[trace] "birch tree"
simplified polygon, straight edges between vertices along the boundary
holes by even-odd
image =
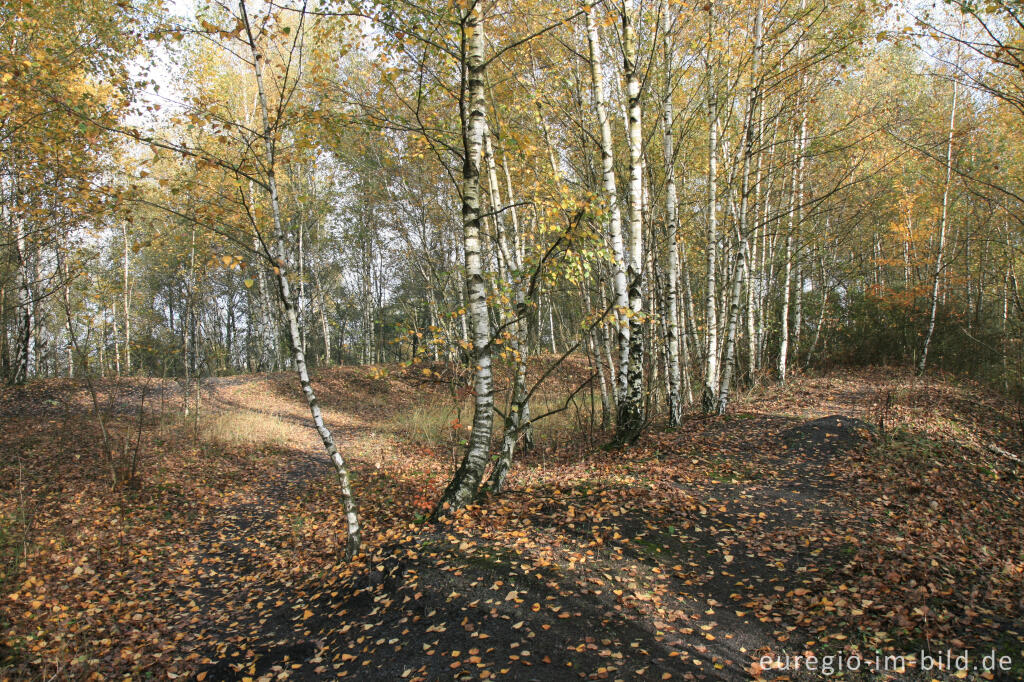
[[[665,161],[665,213],[668,262],[666,340],[668,355],[668,381],[667,402],[669,425],[679,425],[681,417],[681,391],[682,375],[680,355],[679,320],[679,277],[678,206],[675,180],[674,117],[672,98],[673,45],[669,30],[669,23],[666,19],[664,27],[663,49],[665,88],[663,108],[663,150]]]
[[[263,250],[269,258],[276,280],[279,299],[285,313],[286,327],[291,353],[302,391],[317,431],[338,478],[347,529],[346,554],[351,558],[358,553],[361,543],[361,529],[346,462],[337,448],[330,430],[326,424],[309,376],[295,302],[290,281],[291,257],[286,241],[282,218],[276,171],[277,165],[276,146],[279,133],[272,121],[263,72],[265,57],[251,23],[245,0],[239,0],[239,12],[251,58],[251,65],[257,86],[260,116],[262,125],[262,141],[264,160],[264,172],[271,210],[272,232],[269,240],[263,240]],[[297,36],[291,47],[295,50],[299,45]]]
[[[462,50],[462,81],[459,100],[463,157],[461,193],[466,292],[473,348],[474,412],[470,437],[461,463],[442,495],[434,512],[435,517],[457,510],[472,501],[477,493],[489,461],[494,409],[493,382],[491,366],[491,329],[481,251],[481,221],[480,166],[486,121],[484,16],[482,0],[475,0],[465,9],[457,8]]]
[[[644,329],[643,306],[643,167],[643,141],[640,73],[637,61],[636,12],[632,0],[622,0],[622,45],[628,114],[630,259],[628,263],[629,307],[626,313],[629,324],[629,353],[626,388],[618,403],[617,441],[626,444],[632,443],[639,435],[644,425],[643,400]]]
[[[940,282],[944,264],[950,188],[952,180],[953,153],[958,99],[958,83],[953,80],[945,160],[945,170],[938,229],[936,252],[932,277],[929,310],[929,316],[920,356],[916,368],[918,375],[925,372],[929,349],[934,332],[939,299]]]
[[[612,258],[612,288],[615,313],[618,351],[618,370],[616,383],[617,424],[621,422],[623,411],[622,405],[628,396],[631,343],[631,327],[628,313],[630,305],[625,265],[621,210],[619,204],[614,164],[614,150],[611,127],[605,93],[601,44],[595,3],[591,2],[585,5],[587,37],[590,63],[591,89],[595,112],[600,130],[600,150],[602,179],[605,205],[608,213],[608,237]]]

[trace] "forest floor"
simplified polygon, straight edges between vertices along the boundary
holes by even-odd
[[[182,387],[168,380],[98,380],[98,401],[108,434],[106,446],[89,393],[80,381],[50,380],[0,392],[0,633],[0,677],[15,679],[406,679],[818,679],[841,664],[859,660],[862,670],[843,678],[1024,679],[1024,469],[987,449],[988,443],[1023,453],[1020,418],[1011,404],[973,384],[886,368],[835,372],[749,393],[723,418],[688,417],[676,430],[657,427],[627,451],[607,451],[586,400],[539,426],[537,447],[516,464],[509,492],[487,498],[437,526],[423,521],[453,470],[469,415],[459,409],[466,396],[438,368],[336,368],[315,377],[329,424],[351,466],[364,526],[365,554],[343,563],[344,523],[333,478],[292,377],[284,374],[207,379],[198,413],[182,416]],[[969,671],[922,672],[921,650],[934,656],[948,648],[970,656]],[[587,376],[586,366],[571,364],[556,372],[545,400],[551,405]],[[791,657],[788,669],[763,670],[765,656]],[[111,471],[134,468],[134,480],[113,487]],[[991,651],[1004,669],[984,672]],[[793,658],[816,655],[815,671]]]

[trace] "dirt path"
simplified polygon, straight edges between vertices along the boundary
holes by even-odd
[[[440,526],[421,523],[451,472],[450,453],[408,440],[402,419],[435,398],[393,379],[388,384],[349,368],[320,378],[327,422],[352,466],[368,550],[355,563],[339,560],[344,528],[333,475],[290,376],[256,376],[205,381],[199,436],[175,423],[147,425],[141,487],[125,491],[125,504],[114,509],[86,412],[71,412],[60,430],[37,426],[32,409],[7,404],[16,427],[0,434],[19,454],[35,490],[52,491],[52,506],[37,513],[51,527],[69,530],[34,557],[31,575],[5,601],[26,622],[23,632],[60,632],[50,661],[73,660],[82,677],[116,671],[138,678],[157,671],[206,679],[749,679],[763,654],[915,650],[945,644],[1024,653],[1020,483],[996,462],[980,460],[966,441],[1000,442],[1015,450],[995,405],[982,396],[937,382],[897,387],[888,445],[865,425],[875,420],[873,402],[894,383],[882,375],[843,375],[802,381],[783,391],[750,397],[725,418],[689,418],[678,430],[653,431],[630,451],[606,452],[580,438],[545,442],[517,463],[509,493],[485,499]],[[70,399],[54,386],[30,390],[18,400],[43,400],[43,411]],[[58,450],[77,468],[57,482],[46,479],[49,454]],[[60,614],[88,613],[86,620],[58,620]],[[55,645],[24,639],[42,652]]]
[[[645,613],[625,609],[613,591],[580,589],[581,579],[553,564],[540,571],[522,570],[521,557],[494,549],[477,553],[443,529],[423,529],[407,542],[381,551],[367,573],[339,584],[337,590],[310,598],[307,584],[297,588],[262,571],[266,545],[287,540],[286,536],[267,537],[266,529],[314,479],[329,471],[299,401],[270,408],[252,398],[267,392],[245,381],[208,382],[208,407],[219,410],[247,410],[287,423],[299,462],[269,483],[256,501],[238,502],[200,528],[194,552],[202,587],[190,596],[200,613],[224,615],[205,622],[196,639],[208,639],[230,626],[239,642],[202,652],[215,662],[205,669],[215,679],[242,679],[288,670],[292,678],[317,679],[326,674],[372,675],[374,679],[394,679],[413,674],[475,678],[481,673],[515,679],[564,679],[567,672],[598,677],[682,675],[700,679],[743,679],[752,655],[772,639],[772,629],[738,606],[752,596],[773,597],[804,558],[795,554],[786,563],[767,561],[765,548],[740,539],[731,531],[757,524],[756,538],[768,545],[782,527],[827,521],[834,483],[828,472],[832,459],[861,444],[860,423],[839,417],[793,427],[796,420],[782,418],[737,421],[728,436],[749,439],[741,450],[753,468],[774,470],[774,478],[674,484],[697,508],[672,516],[653,517],[675,532],[651,531],[651,514],[642,507],[630,509],[602,528],[626,540],[595,562],[601,569],[629,576],[635,593],[645,594],[650,576],[673,574],[662,589],[662,612],[678,614],[686,624],[674,629]],[[359,453],[374,430],[356,417],[327,410],[326,418],[342,450],[361,469]],[[560,503],[540,513],[539,524],[565,507]],[[700,509],[716,508],[712,524],[701,519]],[[773,435],[776,448],[764,452],[763,435]],[[591,580],[598,571],[583,571]],[[721,436],[722,424],[711,426]]]

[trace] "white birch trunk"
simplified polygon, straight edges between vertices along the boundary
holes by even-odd
[[[15,218],[16,227],[15,244],[17,263],[17,337],[18,347],[12,379],[12,384],[23,384],[35,375],[35,362],[36,348],[33,291],[34,286],[30,262],[31,257],[21,218]]]
[[[805,280],[802,259],[798,258],[796,265],[796,274],[794,292],[793,333],[793,348],[794,362],[799,365],[800,358],[802,323],[803,325],[803,293]],[[803,192],[801,191],[798,196],[802,202]],[[798,208],[798,224],[800,223],[799,216],[800,212]]]
[[[475,363],[474,380],[474,412],[472,428],[464,458],[442,496],[434,513],[434,518],[465,506],[475,498],[489,460],[493,417],[493,384],[491,366],[491,331],[481,254],[480,163],[486,117],[484,44],[484,29],[481,3],[477,2],[465,15],[459,10],[466,47],[464,70],[466,81],[460,100],[463,146],[462,207],[466,286]]]
[[[619,362],[615,393],[618,413],[628,393],[628,375],[630,364],[630,347],[629,296],[625,269],[621,211],[619,206],[614,168],[614,155],[611,128],[604,91],[604,81],[602,73],[602,56],[595,2],[589,2],[585,5],[593,100],[600,129],[602,172],[603,187],[609,213],[608,236],[613,258],[613,300],[615,309]]]
[[[668,28],[666,20],[664,30],[666,31],[663,45],[666,86],[663,108],[663,141],[665,161],[666,187],[666,221],[668,249],[667,331],[666,338],[668,349],[668,390],[667,403],[670,426],[679,425],[681,418],[680,386],[681,382],[678,299],[679,277],[678,230],[678,212],[674,165],[673,110],[671,80],[672,68],[672,42],[667,32]]]
[[[245,0],[239,0],[239,9],[253,61],[254,73],[259,94],[265,161],[265,170],[270,197],[274,231],[273,246],[276,251],[274,269],[278,285],[278,292],[285,313],[289,340],[302,391],[307,402],[316,429],[334,467],[340,483],[343,507],[347,524],[347,540],[346,553],[350,558],[359,552],[361,541],[361,533],[356,506],[352,493],[347,465],[335,444],[331,433],[325,423],[308,374],[295,305],[288,277],[289,260],[287,256],[275,170],[276,157],[274,132],[271,124],[262,71],[262,54],[256,44],[249,22]]]
[[[793,261],[793,244],[795,231],[799,225],[797,218],[802,200],[800,188],[802,183],[801,177],[804,163],[804,150],[807,116],[805,108],[802,114],[801,122],[794,143],[794,154],[789,205],[788,229],[785,241],[784,280],[783,281],[783,304],[781,314],[780,349],[778,364],[778,379],[780,384],[785,384],[787,378],[790,337],[790,327],[789,323]]]
[[[515,244],[511,242],[505,220],[505,213],[499,186],[492,142],[489,130],[485,123],[484,136],[484,156],[487,174],[491,208],[493,215],[498,249],[506,265],[508,282],[514,293],[515,304],[514,319],[509,326],[512,333],[509,349],[514,358],[515,366],[512,387],[502,441],[502,449],[489,480],[489,486],[496,492],[503,490],[516,448],[530,428],[527,384],[527,345],[525,337],[526,327],[524,316],[526,309],[526,293],[520,280],[522,267],[521,255]],[[507,188],[511,191],[511,180],[506,174]]]
[[[737,358],[737,337],[739,333],[739,318],[744,277],[748,269],[747,249],[748,251],[747,231],[750,185],[750,168],[754,150],[754,117],[757,111],[759,90],[758,84],[760,63],[762,11],[759,5],[755,19],[755,40],[752,63],[752,81],[750,89],[744,126],[741,172],[741,192],[736,233],[736,264],[730,304],[729,317],[724,356],[724,366],[718,390],[717,415],[723,415],[726,409]]]
[[[761,64],[763,49],[763,4],[758,2],[755,17],[755,38],[750,99],[750,115],[757,118],[751,130],[753,137],[749,142],[746,152],[748,156],[754,154],[753,145],[755,138],[758,146],[753,187],[747,189],[753,192],[753,199],[749,200],[745,191],[744,217],[752,216],[753,227],[749,238],[746,265],[747,298],[746,325],[748,362],[747,367],[747,384],[753,384],[758,363],[756,318],[758,305],[760,300],[756,290],[760,282],[760,274],[756,279],[754,269],[757,262],[758,234],[761,228],[758,218],[762,177],[763,154],[761,150],[763,131],[763,112],[764,108],[761,96]]]
[[[717,184],[718,120],[717,94],[715,90],[713,58],[709,46],[708,65],[708,112],[709,118],[708,211],[706,302],[705,320],[706,332],[706,349],[704,383],[701,399],[702,408],[705,413],[710,413],[717,409],[718,361],[719,350],[718,345],[717,285],[716,281],[718,232],[717,227]],[[709,11],[709,38],[713,39],[713,15]]]
[[[122,221],[123,255],[123,277],[122,286],[124,326],[125,366],[125,373],[130,375],[132,366],[131,347],[130,291],[130,278],[129,271],[130,267],[129,256],[129,242],[127,225],[127,221]]]
[[[624,68],[627,85],[629,166],[630,244],[630,257],[628,267],[630,344],[627,391],[620,402],[617,429],[617,440],[622,443],[630,443],[638,437],[644,423],[643,404],[643,277],[643,209],[642,134],[640,77],[637,65],[637,50],[634,23],[634,8],[632,0],[623,0],[622,20],[623,24],[623,46]]]
[[[948,131],[945,181],[944,185],[937,248],[934,268],[932,275],[932,287],[930,305],[929,321],[923,345],[922,352],[917,365],[917,374],[925,372],[929,349],[935,326],[939,296],[939,288],[943,265],[948,214],[949,197],[952,174],[952,166],[953,148],[958,98],[958,88],[954,80]]]

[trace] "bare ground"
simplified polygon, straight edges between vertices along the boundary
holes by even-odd
[[[343,535],[334,482],[289,375],[226,378],[205,382],[202,415],[214,421],[195,436],[188,421],[173,416],[181,389],[150,385],[142,428],[139,483],[112,491],[104,480],[95,427],[80,385],[65,381],[46,382],[2,395],[0,446],[16,454],[3,468],[5,538],[27,537],[28,560],[7,566],[5,667],[10,677],[74,679],[90,676],[325,679],[742,679],[777,675],[758,666],[762,655],[901,653],[957,647],[1012,656],[1014,680],[1024,671],[1022,492],[1020,473],[983,449],[988,441],[1022,451],[1011,407],[977,387],[880,370],[839,373],[748,396],[726,419],[690,418],[677,430],[657,430],[628,452],[603,452],[580,422],[570,434],[549,436],[517,466],[509,493],[486,499],[441,526],[421,522],[453,467],[451,448],[412,440],[405,423],[419,406],[445,403],[450,389],[409,371],[386,378],[348,367],[318,378],[330,425],[352,466],[365,524],[367,553],[352,564],[338,561]],[[140,389],[103,385],[115,435],[134,434]],[[55,475],[54,458],[67,463],[64,476]]]

